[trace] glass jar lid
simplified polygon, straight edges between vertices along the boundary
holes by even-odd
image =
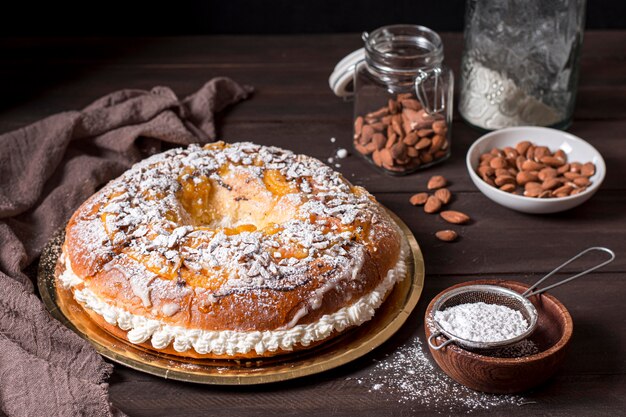
[[[364,32],[362,36],[365,43],[366,61],[369,66],[381,72],[398,74],[405,73],[414,73],[422,69],[428,68],[439,65],[443,60],[443,44],[438,34],[426,27],[417,25],[391,25],[379,28],[370,33]]]

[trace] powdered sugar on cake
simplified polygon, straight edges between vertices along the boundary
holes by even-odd
[[[338,219],[342,225],[352,224],[360,216],[370,216],[365,221],[371,221],[373,204],[365,194],[356,196],[339,174],[315,159],[280,149],[247,143],[238,143],[219,150],[204,149],[193,145],[186,149],[175,149],[140,162],[118,179],[107,185],[108,200],[102,206],[98,215],[105,215],[105,228],[92,221],[85,229],[85,247],[96,256],[105,248],[127,246],[129,250],[148,258],[153,266],[160,266],[159,274],[182,265],[192,270],[221,266],[232,272],[218,295],[237,289],[265,287],[275,289],[288,289],[301,284],[308,264],[314,259],[322,258],[328,262],[351,269],[352,257],[347,253],[353,245],[351,233],[322,232],[323,226],[308,220],[311,214]],[[179,177],[185,177],[185,167],[192,167],[195,178],[208,177],[227,188],[216,172],[226,163],[235,163],[254,177],[261,178],[264,169],[277,169],[289,180],[298,180],[302,194],[290,194],[286,198],[299,199],[306,195],[305,201],[296,201],[300,205],[295,219],[281,225],[282,229],[269,239],[260,231],[226,235],[223,231],[201,230],[190,225],[181,225],[168,219],[168,214],[175,212],[185,221],[190,222],[176,196],[180,190]],[[276,258],[274,249],[288,245],[297,245],[309,253],[303,258]],[[203,243],[195,248],[187,245],[190,238]],[[264,162],[264,168],[254,165],[257,156]],[[316,192],[308,195],[313,186]]]
[[[245,143],[236,143],[219,147],[202,148],[198,146],[171,150],[144,160],[108,185],[89,201],[90,214],[78,219],[75,233],[81,249],[81,265],[87,264],[88,275],[93,276],[103,269],[121,267],[133,293],[147,310],[155,314],[152,297],[168,284],[175,283],[180,295],[193,290],[211,303],[232,294],[266,290],[289,291],[312,280],[311,266],[318,261],[332,271],[280,331],[296,328],[299,319],[319,307],[326,293],[336,288],[342,282],[353,282],[361,269],[366,252],[378,249],[369,247],[371,230],[362,225],[375,225],[388,219],[383,210],[364,190],[353,187],[336,172],[316,159],[277,148]],[[283,214],[282,219],[271,232],[267,230],[271,222],[246,229],[246,217],[223,215],[207,220],[198,218],[181,199],[185,186],[200,187],[208,182],[219,192],[229,193],[243,181],[254,184],[261,195],[255,196],[261,203],[269,201],[265,212]],[[153,324],[138,326],[140,318],[130,318],[118,302],[111,303],[89,289],[89,279],[74,293],[77,300],[99,313],[105,310],[107,322],[114,321],[120,328],[128,330],[132,342],[152,336],[153,344],[161,346],[166,339],[148,316],[142,319]],[[289,187],[289,192],[273,194],[263,184],[268,170],[278,171]],[[220,274],[219,283],[196,281],[192,287],[186,286],[180,270],[201,276],[216,270]],[[159,313],[169,318],[182,310],[175,297],[170,297]],[[62,277],[69,286],[75,286],[76,278],[68,258],[66,272]],[[177,340],[176,350],[184,351],[184,339],[171,336],[169,340]],[[349,323],[360,323],[369,313],[360,315]],[[236,196],[244,200],[240,204],[250,204],[245,196]],[[380,233],[400,233],[395,228]]]

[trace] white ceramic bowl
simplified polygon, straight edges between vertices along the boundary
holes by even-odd
[[[605,163],[601,155],[595,148],[585,141],[566,132],[549,128],[537,127],[512,127],[491,132],[479,138],[469,149],[466,158],[467,168],[472,180],[479,190],[490,199],[499,204],[514,210],[534,214],[559,212],[570,209],[581,204],[589,199],[597,191],[604,179],[606,172]],[[484,182],[476,172],[479,162],[480,155],[489,151],[494,148],[514,147],[517,143],[526,140],[538,145],[546,146],[553,152],[561,148],[567,155],[568,162],[593,162],[596,167],[596,173],[589,179],[593,182],[586,190],[578,194],[566,197],[541,199],[521,196],[502,191]]]

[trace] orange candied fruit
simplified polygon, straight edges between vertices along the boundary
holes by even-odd
[[[210,223],[213,216],[213,211],[210,206],[211,195],[213,188],[208,177],[202,175],[197,177],[195,181],[193,175],[189,168],[185,168],[179,180],[182,188],[178,196],[179,200],[185,209],[196,222],[202,224]],[[186,174],[189,177],[185,178]]]
[[[256,226],[252,224],[244,224],[231,228],[225,228],[224,231],[225,234],[231,236],[229,235],[234,235],[239,234],[243,232],[253,232],[257,230]]]
[[[277,196],[284,196],[284,195],[296,192],[295,186],[287,180],[283,174],[278,170],[266,170],[264,173],[263,181],[267,189],[273,194]]]
[[[208,150],[221,150],[227,147],[228,146],[225,142],[221,141],[217,141],[217,142],[210,143],[203,146],[203,149]]]
[[[300,247],[283,247],[277,250],[281,255],[281,258],[290,258],[303,259],[308,257],[309,253],[307,249]]]

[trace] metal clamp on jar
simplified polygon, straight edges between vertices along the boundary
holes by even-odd
[[[350,54],[338,64],[329,80],[330,86],[338,97],[354,97],[354,149],[386,173],[394,175],[407,174],[445,160],[450,156],[450,146],[453,99],[453,75],[451,70],[443,65],[443,45],[437,33],[423,26],[409,25],[393,25],[379,28],[369,34],[365,32],[362,37],[365,43],[365,47]],[[348,90],[351,80],[353,85],[353,91]]]

